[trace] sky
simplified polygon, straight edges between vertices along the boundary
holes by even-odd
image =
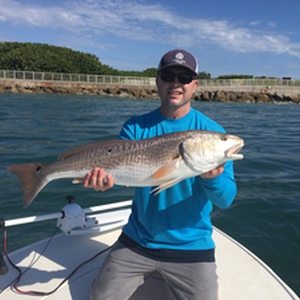
[[[271,0],[253,0],[249,1],[233,0],[226,1],[222,0],[89,0],[0,0],[0,42],[10,41],[42,43],[70,48],[74,50],[96,55],[102,63],[119,70],[133,70],[140,71],[157,66],[162,54],[173,49],[184,49],[192,53],[198,59],[199,71],[210,73],[213,78],[223,75],[244,74],[256,76],[287,77],[300,80],[300,0],[275,1]]]

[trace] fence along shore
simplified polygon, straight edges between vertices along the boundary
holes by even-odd
[[[82,94],[91,94],[116,97],[156,99],[158,96],[155,82],[155,78],[124,76],[100,75],[76,74],[41,72],[0,70],[0,93],[41,93]],[[252,79],[199,79],[199,84],[196,92],[193,100],[206,101],[239,102],[261,103],[268,102],[285,102],[300,103],[300,80],[292,80],[289,78],[276,79],[266,78],[254,78]]]

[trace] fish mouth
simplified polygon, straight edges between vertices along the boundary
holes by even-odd
[[[242,159],[244,157],[243,154],[240,154],[239,151],[243,148],[244,144],[244,142],[241,142],[237,143],[237,144],[233,146],[229,149],[225,151],[225,156],[228,158],[236,160],[237,159]]]

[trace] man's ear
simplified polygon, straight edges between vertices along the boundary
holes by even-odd
[[[194,88],[194,92],[192,93],[195,93],[198,86],[199,82],[198,80],[194,80],[193,83],[195,84]]]

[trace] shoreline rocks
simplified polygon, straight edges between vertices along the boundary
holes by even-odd
[[[73,94],[96,95],[112,97],[129,98],[135,99],[139,98],[146,99],[158,99],[159,97],[155,86],[136,86],[91,84],[60,82],[44,82],[24,80],[0,80],[0,93],[13,93],[36,94],[46,93],[51,94]],[[257,86],[211,86],[207,87],[199,86],[194,95],[194,100],[199,101],[224,102],[238,102],[261,103],[274,103],[278,102],[295,103],[300,103],[300,87],[280,86],[265,87]]]
[[[300,104],[300,93],[291,95],[280,94],[276,92],[255,91],[251,92],[243,91],[230,91],[217,89],[213,91],[197,91],[194,97],[196,101],[200,101],[235,102],[259,103],[276,103],[280,102],[293,103]]]

